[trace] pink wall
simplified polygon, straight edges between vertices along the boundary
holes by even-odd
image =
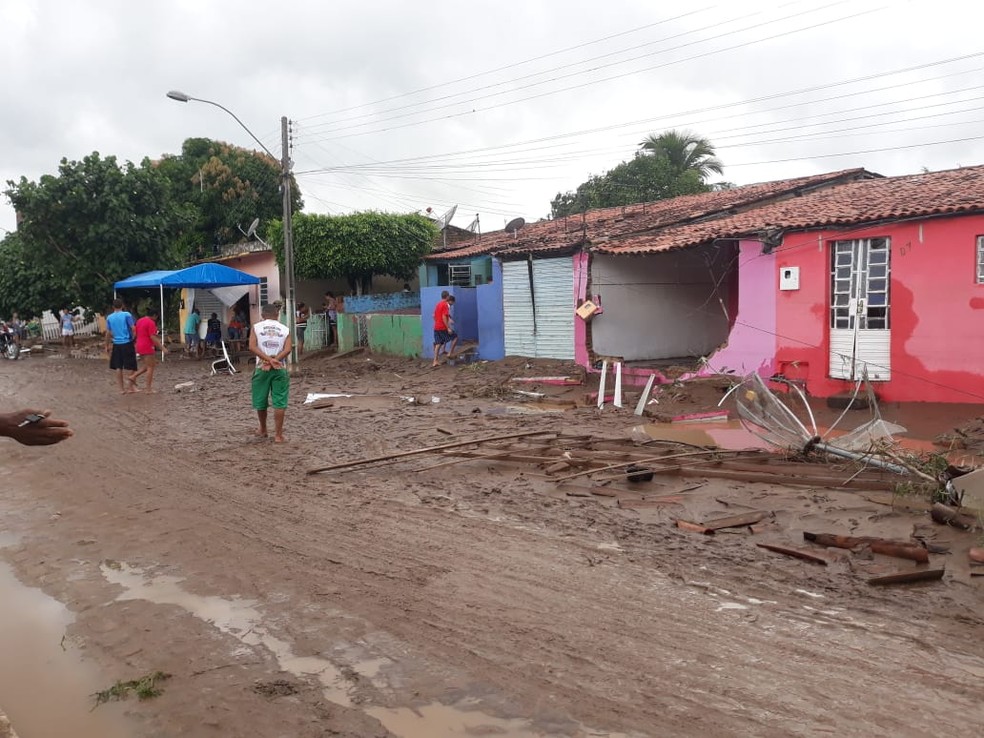
[[[891,240],[891,380],[873,384],[882,400],[888,401],[984,402],[984,285],[976,284],[976,237],[984,234],[984,216],[968,216],[883,225],[849,231],[818,231],[788,235],[777,253],[768,283],[776,297],[776,370],[790,378],[805,379],[810,394],[823,397],[853,389],[852,383],[829,378],[829,243],[834,240],[888,236]],[[787,266],[800,266],[800,290],[777,291],[778,271]]]
[[[737,304],[728,307],[736,312],[727,344],[711,356],[708,363],[709,371],[701,374],[733,372],[741,376],[756,372],[765,378],[774,374],[776,347],[776,287],[777,281],[776,254],[762,254],[762,246],[759,241],[741,241],[739,246]]]
[[[272,251],[260,251],[222,260],[222,264],[258,277],[266,277],[268,281],[268,299],[273,302],[280,298],[280,272]],[[255,322],[259,320],[259,306],[255,304],[257,300],[257,290],[250,290],[250,321]]]
[[[587,288],[590,273],[589,264],[589,253],[580,251],[573,256],[574,288],[574,304],[579,307],[586,298]],[[589,367],[589,354],[587,346],[587,325],[580,317],[574,317],[575,362],[582,366]]]

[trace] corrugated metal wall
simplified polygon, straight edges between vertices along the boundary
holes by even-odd
[[[573,262],[571,256],[555,259],[542,259],[532,261],[536,315],[536,333],[534,327],[533,301],[530,291],[528,261],[503,262],[503,310],[506,355],[574,360],[574,327]]]

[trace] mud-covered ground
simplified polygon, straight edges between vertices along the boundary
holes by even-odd
[[[932,526],[925,511],[890,505],[891,495],[661,476],[642,488],[615,480],[613,497],[589,495],[594,482],[578,478],[558,487],[536,463],[413,456],[381,466],[308,475],[310,468],[481,437],[547,429],[631,443],[632,407],[599,409],[585,400],[597,382],[567,387],[510,384],[511,376],[582,376],[573,365],[521,360],[430,368],[426,362],[370,356],[311,357],[293,382],[284,446],[253,438],[248,374],[209,376],[205,363],[169,359],[158,372],[159,394],[118,395],[104,361],[54,356],[50,353],[0,365],[3,407],[47,406],[71,421],[76,437],[55,447],[31,450],[6,441],[0,529],[17,540],[0,552],[22,581],[62,601],[75,615],[68,636],[110,681],[161,670],[172,675],[158,698],[125,703],[132,736],[819,736],[977,736],[984,717],[984,578],[969,576],[965,551],[980,535]],[[908,568],[906,561],[834,550],[826,567],[769,553],[753,545],[760,541],[804,547],[803,530],[907,539],[914,534],[951,550],[930,563],[948,569],[942,582],[872,588],[867,578]],[[669,416],[711,410],[724,393],[721,381],[670,387],[650,409]],[[775,513],[755,535],[743,528],[706,537],[674,528],[673,518],[699,520],[748,510]],[[627,496],[680,496],[677,504],[623,510],[617,500]],[[965,407],[926,431],[928,439],[973,417]],[[308,392],[353,394],[316,409],[301,404]],[[537,406],[515,389],[549,393],[551,402]],[[173,385],[191,380],[195,387],[176,393]]]

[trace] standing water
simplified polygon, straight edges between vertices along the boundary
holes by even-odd
[[[0,699],[0,715],[5,713],[19,738],[55,738],[63,735],[78,738],[126,738],[131,734],[124,726],[123,705],[105,705],[94,711],[93,693],[108,686],[92,665],[83,661],[77,648],[65,640],[66,630],[73,620],[72,614],[59,602],[36,589],[25,586],[17,579],[9,565],[0,560]]]

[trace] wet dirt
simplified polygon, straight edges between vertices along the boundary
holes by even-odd
[[[2,529],[17,537],[0,554],[20,581],[42,590],[72,613],[66,632],[98,675],[86,691],[158,669],[172,674],[163,696],[124,705],[130,736],[603,736],[976,735],[984,713],[979,697],[984,664],[984,587],[954,563],[975,535],[931,526],[925,513],[869,501],[863,493],[659,476],[641,488],[616,481],[606,487],[635,496],[680,495],[680,504],[634,510],[618,508],[618,497],[571,497],[533,464],[459,459],[447,467],[417,472],[436,461],[427,455],[380,467],[309,476],[312,467],[477,437],[546,428],[628,440],[631,427],[643,421],[630,410],[597,409],[583,400],[595,387],[522,386],[570,409],[540,413],[509,391],[510,376],[565,376],[577,370],[559,362],[516,361],[428,369],[425,362],[359,356],[311,361],[293,381],[285,446],[253,440],[247,375],[208,377],[206,366],[190,361],[166,362],[158,375],[163,394],[120,397],[102,362],[34,357],[0,366],[0,390],[8,407],[42,405],[71,420],[77,436],[47,450],[4,444],[12,481],[0,494]],[[906,565],[877,555],[832,551],[826,568],[756,549],[757,541],[803,546],[802,530],[903,538],[917,531],[951,547],[942,581],[906,587],[872,589],[866,578]],[[755,509],[773,512],[769,528],[754,536],[746,528],[701,537],[673,528],[674,517],[700,520]],[[708,384],[707,398],[664,396],[660,404],[680,413],[710,409],[723,392]],[[309,391],[367,397],[319,409],[301,404]],[[436,397],[441,401],[417,405],[399,397]],[[13,711],[10,697],[0,687],[0,704]],[[169,391],[189,379],[194,391]],[[973,415],[948,418],[953,428]]]

